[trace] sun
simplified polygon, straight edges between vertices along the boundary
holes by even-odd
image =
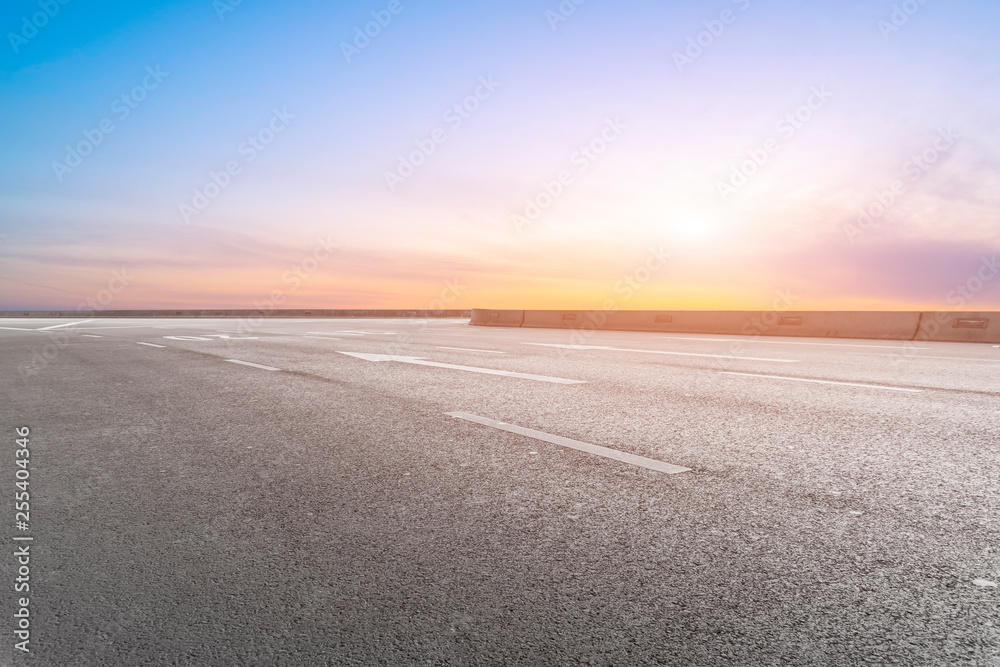
[[[717,226],[710,220],[703,218],[684,218],[679,220],[674,224],[673,229],[675,235],[681,239],[691,241],[702,241],[710,239],[716,236],[718,230]]]

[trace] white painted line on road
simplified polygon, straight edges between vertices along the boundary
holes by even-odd
[[[337,351],[342,354],[374,362],[394,361],[403,363],[465,371],[540,381],[561,384],[581,384],[587,381],[559,378],[485,368],[457,365],[426,361],[419,357],[358,353]]]
[[[145,342],[137,341],[136,344],[153,347],[158,348],[164,348],[168,346],[149,343]]]
[[[687,340],[709,342],[730,342],[774,344],[810,345],[821,346],[860,347],[884,349],[898,349],[902,348],[911,349],[931,349],[926,347],[910,347],[899,345],[881,345],[859,344],[837,343],[827,343],[807,341],[786,341],[772,340],[750,339],[730,339],[694,338],[670,336],[660,336],[660,338],[679,340]]]
[[[44,331],[63,327],[76,325],[94,321],[92,318],[87,320],[58,324],[40,328],[36,331]]]
[[[341,338],[330,336],[318,336],[304,335],[300,337],[327,340],[337,340],[335,341],[344,340]]]
[[[69,326],[71,324],[77,324],[75,323],[64,323],[66,324],[55,325],[50,327],[46,327],[37,329],[22,328],[10,327],[0,327],[0,330],[6,330],[29,331],[45,331],[51,329],[65,326]],[[86,321],[92,321],[91,319]]]
[[[669,336],[657,336],[660,338],[671,340],[683,340],[709,342],[745,342],[753,342],[753,339],[737,339],[715,338],[697,338],[691,337]]]
[[[200,329],[211,325],[207,323],[197,323],[179,322],[179,323],[155,325],[150,325],[151,328],[162,329]],[[238,333],[238,331],[218,330],[217,331],[225,333]]]
[[[369,335],[401,335],[397,332],[377,332],[358,330],[339,330],[334,332],[306,332],[312,334],[321,334],[344,335],[362,336]]]
[[[782,376],[778,376],[738,372],[720,371],[723,374],[737,375],[754,377],[805,382],[860,387],[897,391],[918,393],[924,391],[921,389],[916,389],[895,387],[879,385],[856,383],[810,379]]]
[[[799,360],[749,357],[741,356],[692,353],[669,351],[619,348],[608,346],[597,346],[541,343],[525,343],[531,345],[542,346],[576,350],[599,350],[659,354],[677,356],[702,357],[741,360],[759,361],[781,363],[798,363]]]
[[[244,365],[264,370],[273,371],[280,371],[281,369],[277,368],[253,363],[239,360],[229,359],[225,359],[224,361],[232,363]]]
[[[446,414],[450,416],[551,443],[641,467],[670,474],[687,472],[691,469],[620,451],[535,430],[464,412],[451,412]]]
[[[158,328],[151,325],[123,325],[121,326],[102,326],[80,327],[81,330],[96,330],[117,329],[140,328]]]
[[[505,352],[492,350],[488,350],[456,347],[437,346],[437,349],[457,350],[462,351],[482,352],[487,353],[502,354],[506,354]]]
[[[82,334],[83,337],[104,337],[100,335],[88,334]]]
[[[1000,362],[1000,358],[976,358],[954,357],[923,355],[902,355],[903,360],[936,359],[941,360],[964,361],[975,361]],[[899,358],[899,355],[889,355],[874,353],[857,353],[858,355],[888,357]]]

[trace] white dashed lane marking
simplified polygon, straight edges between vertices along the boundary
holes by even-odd
[[[436,362],[426,361],[419,357],[360,353],[337,351],[342,354],[374,362],[384,362],[388,361],[471,372],[510,377],[560,384],[582,384],[587,381],[560,378],[478,367],[473,367]]]
[[[918,354],[920,355],[902,355],[902,359],[906,361],[928,359],[957,361],[971,361],[1000,362],[1000,358],[981,358],[946,356],[935,356]],[[862,353],[857,353],[858,355],[867,356],[878,356],[885,357],[900,358],[900,355],[896,354]]]
[[[138,341],[140,342],[136,342],[136,344],[153,347],[156,348],[163,348],[167,347],[167,346],[150,343],[144,342]]]
[[[223,360],[227,362],[253,367],[264,370],[271,371],[280,371],[281,369],[264,365],[256,364],[255,363],[238,360],[230,359]]]
[[[683,340],[709,342],[732,342],[766,344],[807,345],[822,346],[855,347],[887,349],[930,349],[926,347],[912,347],[891,344],[885,345],[856,344],[850,343],[829,343],[823,342],[801,341],[767,340],[711,338],[696,338],[672,336],[659,336],[662,338],[670,340]]]
[[[492,350],[475,349],[469,348],[453,347],[437,346],[437,349],[455,350],[462,351],[482,352],[486,353],[501,354],[506,354],[505,352]]]
[[[59,324],[43,327],[36,330],[38,331],[44,331],[53,329],[81,324],[89,322],[94,321],[92,318],[87,320],[79,321]]]
[[[543,441],[645,468],[669,474],[687,472],[691,469],[656,460],[568,438],[514,425],[465,412],[445,413],[450,416]]]
[[[917,389],[868,384],[822,380],[781,376],[725,371],[719,371],[723,374],[736,375],[761,378],[814,383],[849,386],[867,388],[917,393],[922,392],[922,389]]]

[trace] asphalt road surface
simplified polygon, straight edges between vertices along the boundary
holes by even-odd
[[[0,455],[0,493],[5,499],[8,553],[30,544],[30,655],[15,649],[17,556],[0,557],[6,644],[0,651],[0,665],[979,665],[1000,666],[1000,348],[993,345],[600,332],[581,337],[567,331],[470,327],[458,320],[266,320],[240,332],[237,320],[7,320],[0,321],[4,454]],[[18,427],[30,428],[30,522],[18,531],[14,506]]]

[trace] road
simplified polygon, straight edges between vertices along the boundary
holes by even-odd
[[[22,665],[1000,665],[1000,453],[1000,346],[968,344],[599,332],[573,337],[570,331],[470,327],[460,320],[266,320],[239,329],[237,320],[15,320],[0,321],[3,379],[2,425],[9,444],[0,472],[14,537],[15,427],[30,427],[31,659],[9,646],[0,651],[0,664]],[[10,555],[0,560],[5,582],[17,575]],[[6,582],[4,606],[13,613],[16,596]]]

